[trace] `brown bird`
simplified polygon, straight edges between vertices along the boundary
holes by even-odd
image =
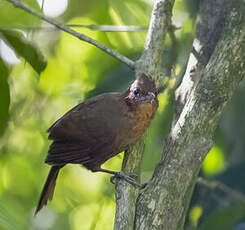
[[[101,165],[110,158],[127,149],[129,145],[137,141],[145,131],[153,118],[158,106],[158,101],[156,93],[156,87],[154,81],[149,77],[142,73],[133,83],[127,91],[123,93],[105,93],[87,100],[76,106],[55,122],[47,131],[49,134],[48,138],[52,140],[45,163],[52,166],[43,189],[41,195],[35,214],[46,204],[48,200],[52,200],[54,192],[57,177],[60,169],[69,163],[74,164],[81,164],[93,172],[101,171],[125,178],[130,182],[126,176],[122,176],[120,173],[100,168]]]

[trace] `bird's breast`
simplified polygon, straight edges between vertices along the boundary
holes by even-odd
[[[148,127],[150,123],[153,118],[157,108],[157,105],[149,103],[145,103],[145,104],[138,105],[136,109],[130,110],[125,114],[125,117],[127,117],[127,124],[125,124],[125,131],[123,137],[124,140],[122,144],[123,146],[127,146],[133,143],[139,139],[143,134]]]

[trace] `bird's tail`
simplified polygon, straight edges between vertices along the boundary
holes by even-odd
[[[52,200],[56,183],[56,181],[59,171],[63,166],[63,165],[59,166],[52,166],[49,173],[45,184],[42,191],[37,208],[36,207],[35,216],[42,208],[42,207],[46,205],[48,201],[48,200]]]

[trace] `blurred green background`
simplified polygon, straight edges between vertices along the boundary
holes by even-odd
[[[0,230],[49,229],[68,229],[77,230],[112,229],[115,209],[114,185],[109,182],[109,176],[101,173],[92,173],[77,165],[68,165],[62,170],[58,179],[54,199],[33,219],[33,214],[49,169],[44,163],[49,144],[46,131],[53,122],[74,106],[85,99],[103,92],[125,91],[134,78],[134,74],[128,67],[94,47],[56,29],[21,10],[14,7],[4,0],[0,0],[0,7],[0,163]],[[184,73],[195,31],[195,22],[198,5],[198,0],[177,0],[173,11],[173,24],[180,28],[173,34],[167,35],[164,53],[163,75],[172,77],[164,93],[159,95],[160,105],[158,112],[148,132],[142,168],[142,181],[146,182],[150,177],[164,147],[163,140],[170,130],[173,113],[173,85]],[[245,194],[245,140],[245,86],[243,82],[226,110],[215,135],[215,146],[205,160],[201,173],[208,180],[218,180]],[[28,5],[65,24],[93,25],[131,25],[148,26],[153,2],[145,0],[126,0],[122,1],[108,0],[55,0],[46,0],[42,6],[42,1],[25,0]],[[186,224],[186,229],[217,230],[228,230],[245,221],[245,205],[232,197],[217,191],[211,191],[204,187],[196,186]],[[108,32],[94,31],[84,28],[74,28],[79,32],[86,34],[134,60],[141,55],[147,31],[121,32]],[[120,170],[123,153],[106,162],[104,168]]]

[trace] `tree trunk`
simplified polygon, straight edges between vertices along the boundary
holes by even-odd
[[[175,116],[175,120],[170,134],[165,143],[165,147],[160,161],[156,168],[152,178],[143,192],[138,195],[137,188],[131,187],[131,192],[127,194],[127,200],[123,198],[128,189],[131,185],[117,183],[117,212],[115,229],[144,229],[179,230],[183,229],[185,219],[193,189],[202,163],[206,155],[212,147],[212,137],[220,117],[223,111],[225,106],[232,96],[245,74],[245,3],[241,0],[235,0],[231,1],[221,0],[203,0],[200,9],[200,21],[197,25],[197,34],[194,43],[194,48],[198,41],[199,48],[194,51],[196,60],[187,71],[179,88],[176,92],[176,104],[177,108]],[[145,65],[156,80],[159,73],[159,66],[162,62],[161,58],[156,56],[153,59],[144,57],[148,62],[153,61],[150,65]],[[161,23],[161,20],[154,20],[154,16],[157,16],[157,4],[164,3],[165,10],[161,10],[160,17],[166,12],[166,9],[171,10],[173,4],[167,5],[170,1],[155,1],[155,6],[151,23]],[[158,36],[156,40],[152,39],[153,44],[149,41],[145,44],[151,44],[151,47],[164,46],[159,40],[164,40],[162,36]],[[123,210],[128,210],[132,210],[130,220],[125,219],[118,221]],[[132,165],[137,168],[136,160],[128,160],[122,169],[128,168]],[[142,56],[152,55],[147,48]],[[131,148],[143,150],[142,145]],[[127,222],[131,224],[126,227],[120,223]],[[166,19],[169,14],[165,14],[163,21],[167,24]],[[155,28],[151,25],[148,35],[149,40],[150,38],[151,28]],[[118,195],[119,193],[121,198],[119,203]],[[137,154],[138,158],[142,158],[140,154]],[[145,63],[141,61],[141,67]],[[221,24],[221,28],[217,29]],[[132,157],[131,154],[127,157]]]

